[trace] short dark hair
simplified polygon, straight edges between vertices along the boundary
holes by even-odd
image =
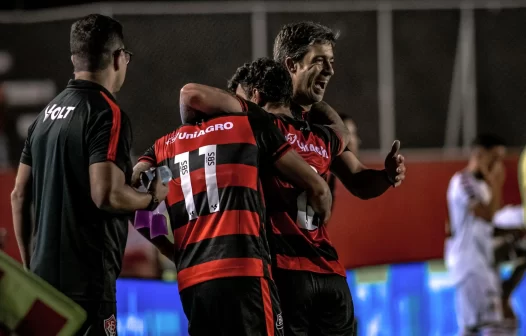
[[[495,147],[504,146],[506,146],[504,139],[494,134],[488,133],[484,133],[486,134],[479,134],[472,142],[472,147],[480,147],[486,149],[491,149]]]
[[[111,64],[114,52],[119,48],[124,47],[123,42],[124,38],[122,25],[114,19],[100,14],[91,14],[73,23],[70,34],[70,49],[71,53],[75,58],[74,65],[75,71],[88,71],[92,72],[105,69]]]
[[[275,39],[274,44],[273,55],[274,59],[280,63],[284,64],[286,58],[289,57],[295,62],[300,61],[307,53],[311,45],[318,44],[330,44],[334,47],[339,36],[339,32],[333,30],[321,24],[307,21],[284,25]]]
[[[289,106],[292,99],[292,80],[289,73],[283,65],[269,58],[260,58],[250,63],[246,63],[242,66],[238,68],[233,76],[228,82],[228,90],[234,94],[239,84],[242,87],[250,98],[252,94],[252,89],[258,89],[262,99],[261,105],[268,103],[280,104]]]

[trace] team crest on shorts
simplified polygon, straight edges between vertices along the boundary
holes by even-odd
[[[278,315],[277,313],[276,320],[276,329],[283,329],[283,320],[282,315],[280,312]]]
[[[117,334],[117,322],[115,317],[113,313],[111,316],[103,321],[104,325],[104,329],[107,336],[116,336]]]

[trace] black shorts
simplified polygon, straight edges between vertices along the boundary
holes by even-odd
[[[273,282],[264,278],[254,277],[232,277],[212,280],[201,283],[185,289],[180,294],[182,305],[189,322],[189,336],[198,336],[222,335],[227,336],[283,336],[283,323],[276,286]]]
[[[273,276],[277,286],[285,323],[285,335],[290,336],[320,336],[324,335],[339,336],[349,336],[356,335],[356,325],[352,297],[346,279],[342,276],[330,274],[321,274],[309,272],[283,270],[279,269],[273,271]]]
[[[87,319],[76,335],[81,336],[117,336],[117,322],[116,318],[117,314],[116,302],[104,302],[82,301],[76,301],[87,313]]]

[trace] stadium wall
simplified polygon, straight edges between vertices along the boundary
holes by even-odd
[[[365,266],[414,262],[442,258],[445,233],[446,205],[446,192],[449,179],[458,170],[463,168],[465,161],[409,161],[408,166],[408,178],[400,188],[388,191],[383,196],[376,199],[364,201],[352,196],[338,183],[335,198],[335,208],[329,226],[330,236],[338,251],[342,262],[347,269]],[[10,198],[10,193],[14,184],[15,172],[6,172],[0,175],[0,212],[2,219],[0,226],[8,229],[7,253],[16,259],[20,259],[12,228]],[[504,204],[520,204],[520,198],[517,179],[517,170],[518,156],[506,158],[507,178],[504,188]]]

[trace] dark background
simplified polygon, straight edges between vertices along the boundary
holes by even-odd
[[[117,98],[132,120],[135,138],[134,146],[135,154],[140,153],[158,137],[178,126],[180,122],[178,110],[178,92],[185,83],[196,82],[223,87],[239,65],[252,59],[250,14],[166,15],[114,16],[124,24],[127,47],[136,54],[130,65],[126,83]],[[445,10],[419,11],[394,11],[393,19],[395,87],[396,135],[406,148],[435,148],[444,146],[445,124],[449,101],[460,14],[458,10]],[[526,45],[526,13],[524,9],[504,10],[479,10],[475,11],[476,25],[476,58],[478,115],[477,120],[478,131],[491,131],[501,134],[511,146],[522,146],[526,141],[526,136],[522,125],[526,125],[525,65]],[[379,145],[378,123],[377,16],[376,11],[331,13],[267,13],[267,40],[269,54],[275,36],[284,23],[302,20],[313,20],[341,30],[341,37],[336,47],[336,74],[329,85],[326,100],[340,112],[353,117],[358,125],[364,149],[377,149]],[[69,57],[69,31],[72,20],[28,24],[0,24],[0,49],[7,50],[15,56],[15,66],[3,79],[52,79],[60,90],[73,75]],[[17,5],[29,9],[52,5],[65,5],[68,1],[1,1],[2,7],[12,8]],[[25,111],[8,109],[9,119],[15,119]]]

